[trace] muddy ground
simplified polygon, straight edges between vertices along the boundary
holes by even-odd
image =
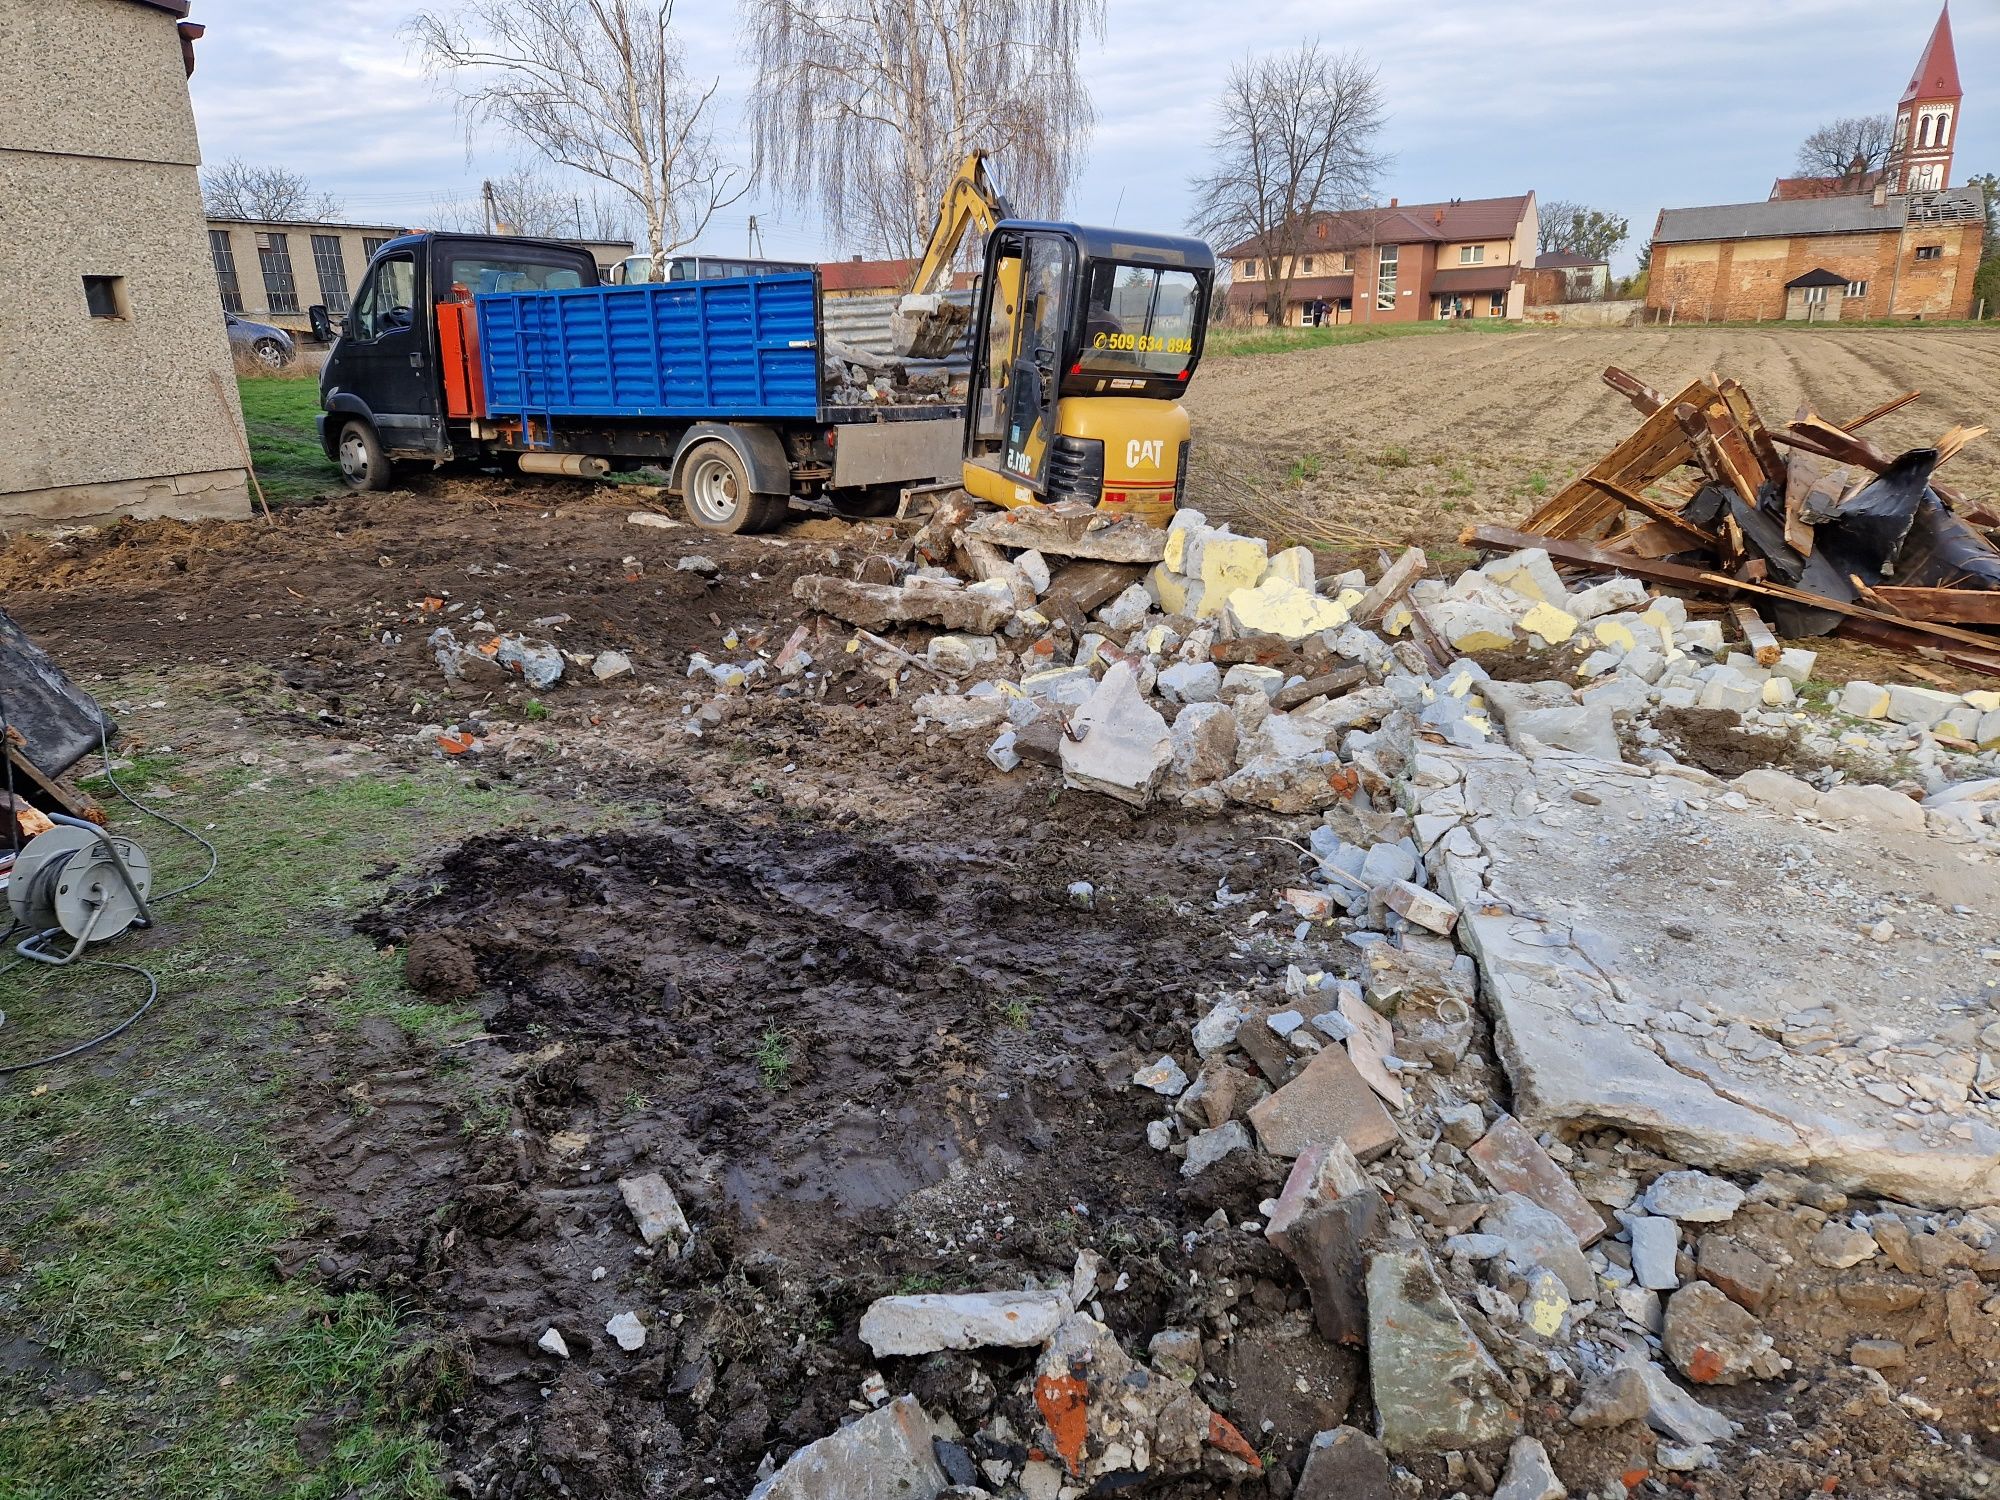
[[[1160,1102],[1129,1087],[1132,1067],[1178,1045],[1206,995],[1273,984],[1289,958],[1345,968],[1342,947],[1251,926],[1227,893],[1268,895],[1297,869],[1286,822],[1244,813],[1207,821],[1062,793],[1043,769],[999,776],[970,748],[913,737],[905,694],[830,627],[809,636],[825,691],[761,687],[702,724],[713,689],[685,676],[692,653],[737,660],[790,638],[796,575],[851,564],[880,532],[810,521],[766,540],[630,525],[623,505],[556,484],[481,480],[287,510],[275,525],[150,523],[0,553],[9,611],[82,680],[171,663],[239,715],[209,752],[288,741],[364,746],[383,763],[437,755],[444,728],[484,740],[467,767],[578,801],[577,831],[439,830],[434,858],[384,877],[361,929],[404,952],[413,989],[474,1006],[484,1030],[437,1049],[383,1027],[352,1052],[325,1057],[292,1109],[293,1184],[316,1228],[280,1255],[285,1273],[387,1291],[463,1384],[433,1421],[450,1449],[457,1492],[475,1495],[743,1496],[764,1457],[821,1436],[847,1415],[873,1362],[855,1336],[860,1310],[884,1292],[1062,1281],[1083,1247],[1106,1257],[1104,1317],[1131,1350],[1167,1325],[1200,1326],[1215,1340],[1203,1396],[1252,1435],[1272,1464],[1243,1494],[1285,1496],[1311,1433],[1365,1412],[1362,1362],[1311,1333],[1304,1288],[1262,1237],[1207,1221],[1250,1219],[1275,1185],[1228,1164],[1188,1183],[1143,1138]],[[1763,1456],[1729,1472],[1661,1479],[1704,1496],[1801,1496],[1830,1478],[1849,1494],[1941,1495],[1939,1461],[1961,1446],[1842,1373],[1846,1343],[1893,1330],[1802,1274],[1796,1302],[1771,1314],[1805,1358],[1793,1384],[1732,1392],[1725,1403],[1768,1433]],[[541,694],[508,677],[448,684],[426,640],[444,622],[462,636],[507,628],[632,657],[634,674],[601,684],[579,665]],[[886,1378],[971,1430],[1012,1398],[1029,1356],[881,1361]],[[614,1181],[649,1169],[676,1184],[698,1231],[686,1258],[639,1250]],[[1561,1427],[1559,1393],[1543,1392],[1530,1417],[1563,1461],[1612,1478],[1636,1461],[1632,1434],[1580,1435]],[[1923,1379],[1977,1392],[1948,1345],[1916,1353]],[[649,1328],[636,1356],[612,1347],[604,1323],[630,1310]],[[535,1346],[554,1325],[572,1353],[560,1362]],[[1438,1468],[1430,1492],[1478,1485]],[[713,576],[674,566],[697,553],[718,565]]]

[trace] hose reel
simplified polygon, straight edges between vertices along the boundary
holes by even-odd
[[[133,928],[153,925],[146,898],[151,882],[150,859],[140,845],[86,821],[52,814],[56,826],[32,838],[17,856],[7,888],[13,919],[30,935],[15,946],[21,956],[59,967],[74,961],[90,944],[106,942]],[[67,953],[48,946],[64,934],[71,940]]]

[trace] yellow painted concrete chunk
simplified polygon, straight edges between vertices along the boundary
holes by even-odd
[[[1152,568],[1146,576],[1146,589],[1164,613],[1176,615],[1189,614],[1188,608],[1191,580],[1163,563]],[[1169,551],[1173,544],[1170,536]]]
[[[1403,635],[1413,623],[1413,611],[1407,606],[1399,605],[1392,608],[1384,617],[1380,627],[1385,633],[1393,637]]]
[[[2000,711],[2000,691],[1986,690],[1976,690],[1965,693],[1963,697],[1967,704],[1983,713]]]
[[[1548,644],[1557,644],[1568,640],[1576,631],[1579,623],[1576,617],[1550,603],[1544,602],[1537,604],[1519,619],[1520,630],[1539,637]]]
[[[1302,545],[1283,549],[1271,557],[1263,575],[1263,581],[1277,578],[1311,592],[1316,584],[1315,559],[1310,549]]]
[[[1339,603],[1351,613],[1365,596],[1365,591],[1350,587],[1340,591],[1335,597]]]
[[[1636,638],[1631,630],[1621,622],[1607,619],[1595,622],[1592,627],[1593,636],[1603,647],[1628,652],[1637,649]]]
[[[1165,544],[1163,564],[1166,569],[1178,573],[1184,571],[1187,540],[1191,531],[1186,528],[1171,528],[1168,532]]]
[[[1242,634],[1274,634],[1288,640],[1301,640],[1318,632],[1347,624],[1348,610],[1337,601],[1319,598],[1303,588],[1274,577],[1253,588],[1240,588],[1227,598],[1229,622]]]
[[[1227,600],[1238,591],[1256,588],[1262,577],[1266,564],[1266,544],[1260,539],[1225,536],[1211,533],[1203,539],[1198,556],[1203,597],[1193,612],[1198,617],[1212,617],[1220,614]]]

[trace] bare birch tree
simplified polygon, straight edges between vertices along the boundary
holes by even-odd
[[[453,10],[418,14],[408,30],[433,75],[448,82],[470,124],[495,123],[526,141],[551,161],[602,181],[631,199],[644,224],[652,252],[661,258],[697,237],[720,209],[740,199],[749,188],[745,174],[725,160],[716,147],[709,114],[719,81],[698,84],[687,77],[682,46],[672,30],[673,0],[465,0]]]
[[[1310,39],[1291,52],[1241,61],[1232,68],[1218,106],[1221,118],[1211,144],[1211,171],[1194,182],[1195,230],[1216,244],[1251,243],[1265,275],[1258,281],[1270,322],[1279,324],[1309,226],[1317,215],[1355,210],[1371,202],[1389,158],[1374,148],[1387,115],[1377,69],[1358,52],[1330,53]]]
[[[1017,213],[1056,216],[1083,165],[1095,115],[1076,65],[1085,36],[1102,36],[1105,0],[744,0],[746,50],[758,69],[750,109],[759,170],[776,188],[817,204],[842,240],[859,249],[907,257],[923,250],[951,174],[971,149],[986,149]]]
[[[344,207],[336,195],[319,191],[304,176],[281,167],[255,167],[236,157],[202,171],[200,178],[205,211],[209,216],[275,222],[320,222],[338,217]]]
[[[1893,118],[1887,114],[1839,118],[1818,127],[1801,143],[1795,167],[1800,176],[1849,180],[1857,187],[1868,174],[1885,166],[1893,138]]]
[[[496,227],[499,233],[545,238],[614,241],[630,238],[630,213],[624,202],[601,191],[577,192],[531,167],[522,167],[490,180],[492,190],[491,221],[485,199],[437,200],[429,219],[437,229],[461,232],[486,232]]]

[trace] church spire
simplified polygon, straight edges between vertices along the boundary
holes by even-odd
[[[1885,173],[1885,182],[1891,192],[1931,192],[1948,187],[1956,137],[1957,113],[1962,97],[1947,4],[1943,7],[1920,60],[1897,107],[1892,144]]]

